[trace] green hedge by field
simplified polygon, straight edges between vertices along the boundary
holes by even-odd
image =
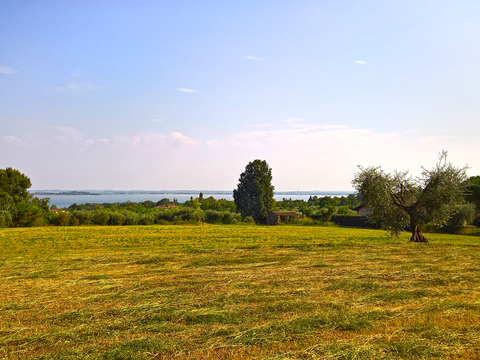
[[[376,229],[381,228],[377,225],[372,223],[366,216],[358,215],[341,215],[337,214],[332,216],[331,221],[336,224],[340,226],[351,227]]]

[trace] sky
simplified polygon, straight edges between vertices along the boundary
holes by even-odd
[[[351,182],[359,166],[381,166],[386,172],[409,170],[414,177],[420,175],[421,167],[433,168],[442,149],[449,152],[448,160],[458,167],[469,164],[468,176],[480,175],[480,2],[476,0],[373,1],[365,0],[266,1],[168,0],[159,1],[79,0],[59,1],[6,0],[0,1],[0,168],[14,167],[32,179],[32,189],[86,190],[90,189],[143,190],[232,190],[247,163],[256,159],[266,160],[272,170],[275,190],[353,190]]]

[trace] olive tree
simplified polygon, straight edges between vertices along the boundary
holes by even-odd
[[[427,223],[433,223],[440,226],[445,224],[450,217],[457,211],[455,206],[463,202],[467,184],[466,167],[457,168],[447,161],[447,151],[442,151],[439,155],[439,160],[433,169],[429,170],[422,167],[422,175],[418,178],[414,178],[408,175],[408,172],[400,172],[396,171],[392,174],[385,173],[380,167],[372,167],[364,168],[359,166],[360,172],[356,174],[352,182],[369,212],[369,217],[376,222],[381,224],[383,228],[390,230],[393,235],[398,235],[400,231],[409,226],[412,233],[410,241],[419,242],[426,242],[430,241],[422,234],[422,227]]]
[[[266,223],[268,215],[275,207],[275,201],[273,196],[274,192],[274,187],[271,183],[272,179],[272,170],[269,166],[266,161],[257,159],[247,165],[244,172],[241,173],[237,187],[233,192],[234,201],[237,208],[242,214],[243,218],[250,216],[258,223]]]

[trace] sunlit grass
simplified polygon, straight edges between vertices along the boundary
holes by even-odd
[[[324,227],[290,226],[200,225],[194,226],[75,227],[53,227],[0,230],[0,355],[10,359],[38,358],[43,359],[241,359],[252,358],[275,359],[421,359],[434,358],[479,359],[480,350],[480,237],[429,234],[431,244],[408,243],[409,234],[394,240],[383,231]]]

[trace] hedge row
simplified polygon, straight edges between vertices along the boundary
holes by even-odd
[[[138,214],[131,211],[118,211],[114,212],[102,209],[94,211],[79,210],[71,212],[58,211],[51,214],[49,223],[53,225],[62,226],[91,225],[110,225],[114,226],[125,225],[145,225],[175,223],[198,223],[202,222],[213,223],[232,224],[241,220],[240,214],[222,211],[208,210],[204,213],[202,210],[189,208],[182,208],[165,211],[157,212],[151,212],[143,214]]]
[[[340,226],[350,227],[363,228],[373,228],[377,229],[381,227],[380,226],[371,222],[366,216],[358,215],[346,215],[348,214],[342,215],[336,214],[332,216],[330,221]]]

